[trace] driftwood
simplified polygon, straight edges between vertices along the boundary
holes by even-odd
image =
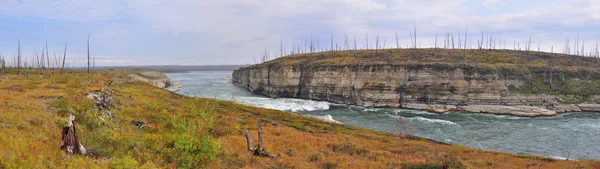
[[[137,129],[142,129],[147,126],[149,125],[145,122],[143,122],[134,120],[130,122],[135,126],[136,126]]]
[[[245,129],[246,138],[247,140],[248,150],[253,151],[253,153],[255,156],[259,156],[266,157],[276,158],[277,156],[272,155],[266,151],[267,150],[263,148],[262,139],[262,129],[261,124],[262,126],[262,121],[261,119],[258,123],[258,148],[254,149],[253,150],[252,143],[252,139],[247,129]]]
[[[112,92],[112,88],[111,90],[110,86],[113,82],[114,81],[110,81],[107,85],[106,87],[102,87],[98,92],[99,92],[99,96],[93,93],[89,94],[94,100],[94,104],[95,112],[96,116],[99,110],[102,114],[105,113],[110,117],[114,117],[114,115],[111,108],[115,108],[119,109],[113,104]]]
[[[61,150],[65,150],[68,154],[86,154],[86,150],[84,146],[79,142],[76,132],[75,126],[73,124],[74,119],[75,121],[75,117],[71,114],[69,114],[68,119],[68,126],[63,128],[62,135],[62,141]]]

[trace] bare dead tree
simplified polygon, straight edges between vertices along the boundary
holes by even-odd
[[[39,56],[36,49],[35,51],[34,49],[35,56],[33,56],[33,61],[35,61],[35,65],[34,65],[36,68],[39,74],[40,70],[40,67],[41,63],[40,65],[40,60]]]
[[[369,48],[368,43],[369,45],[368,40],[368,33],[367,31],[365,38],[366,42],[365,45],[365,49],[368,50]]]
[[[333,33],[332,31],[330,37],[331,51],[334,51],[335,52],[333,40]]]
[[[88,82],[88,86],[89,86],[91,82],[90,69],[90,51],[89,42],[89,38],[91,35],[92,34],[88,34],[87,41],[87,66]]]
[[[5,75],[5,64],[6,64],[4,56],[1,56],[0,65],[2,69],[2,77],[0,77],[0,79],[4,79]]]
[[[50,68],[51,67],[50,63],[51,63],[49,58],[50,58],[48,51],[48,49],[47,40],[45,43],[46,53],[47,63],[47,67]]]
[[[349,45],[347,36],[348,35],[344,34],[344,50],[348,50],[349,49]]]
[[[466,59],[466,53],[467,45],[467,41],[468,29],[467,27],[465,31],[464,46],[463,47],[465,59]]]
[[[416,23],[414,23],[414,28],[413,26],[414,30],[414,47],[416,50],[417,46],[417,34]]]
[[[43,48],[42,47],[41,54],[42,52],[41,56],[41,60],[39,62],[40,66],[42,69],[47,68],[46,65],[44,58],[45,60],[45,49]]]
[[[600,58],[600,51],[598,51],[598,42],[596,42],[596,63],[598,63],[598,58]]]
[[[541,50],[541,46],[542,40],[541,38],[538,44],[538,52],[542,51]]]
[[[458,31],[457,36],[458,37],[457,44],[457,49],[461,49],[462,45],[461,47],[462,44],[460,31],[459,33]]]
[[[20,44],[20,37],[18,40],[18,56],[17,67],[18,73],[20,73],[21,61],[22,61]]]
[[[397,49],[400,49],[398,38],[398,35],[396,31],[395,32],[395,40]]]
[[[575,55],[579,55],[579,49],[578,51],[579,45],[579,35],[578,33],[576,38],[574,50]]]
[[[449,49],[451,48],[451,37],[450,33],[447,33],[446,42],[447,40],[447,46],[446,44],[448,50]]]
[[[307,37],[305,36],[303,40],[303,51],[302,49],[303,53],[306,53],[307,49]]]
[[[63,60],[61,68],[61,74],[63,73],[66,59],[67,47],[67,45],[68,41],[65,41],[64,54],[63,52],[64,56],[63,54]]]
[[[444,36],[444,49],[446,49],[447,45],[447,36],[448,35]]]
[[[411,39],[410,45],[411,47],[409,48],[413,49],[414,47],[414,39],[412,30],[410,30],[410,41]]]
[[[55,51],[53,51],[54,61],[54,68],[58,68],[59,64],[59,62]]]
[[[583,40],[581,44],[581,55],[585,56],[585,41]]]
[[[312,53],[315,52],[314,48],[313,37],[311,34],[310,39],[310,44],[309,48],[310,46],[310,52],[312,57]]]
[[[451,43],[452,49],[455,49],[454,38],[453,34],[451,34]]]
[[[436,31],[436,35],[434,45],[434,49],[437,49],[437,44],[438,34]]]
[[[379,48],[379,33],[376,38],[376,43],[375,48],[376,46],[375,51],[376,55]]]
[[[354,50],[357,50],[357,46],[356,37],[355,34],[353,37],[354,41]]]
[[[482,30],[481,35],[481,40],[478,45],[478,48],[481,50],[483,48],[484,38],[484,33]]]
[[[527,58],[531,50],[531,39],[532,33],[530,33],[530,34],[527,46],[526,45],[527,54],[526,52],[526,56]]]
[[[527,51],[531,51],[531,41],[532,33],[530,33],[530,34],[527,46]]]
[[[319,51],[321,51],[320,40],[318,33],[316,37],[317,41],[317,51],[321,52]]]

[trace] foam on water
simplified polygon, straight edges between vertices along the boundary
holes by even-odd
[[[332,116],[328,114],[328,115],[321,116],[315,115],[307,115],[307,116],[313,117],[327,121],[337,123],[343,124],[342,123],[334,119],[333,118]]]
[[[366,112],[373,112],[381,110],[382,109],[376,108],[365,108],[361,111]]]
[[[549,156],[549,158],[557,160],[568,160],[568,158],[557,156]],[[569,159],[572,160],[574,159]]]
[[[412,120],[421,121],[419,122],[428,123],[430,124],[435,123],[445,125],[459,125],[455,123],[450,121],[438,119],[431,119],[417,116],[415,117],[406,118],[404,119]]]
[[[437,114],[429,112],[416,110],[400,109],[394,109],[394,113],[404,113],[419,114],[433,115],[437,115]]]
[[[259,97],[239,97],[236,101],[243,104],[254,106],[271,109],[286,111],[291,111],[295,112],[302,111],[328,110],[330,104],[326,102],[308,100],[294,99],[280,98],[282,99],[275,99]]]
[[[522,117],[507,115],[498,115],[494,114],[478,113],[466,113],[467,116],[479,116],[492,117],[500,119],[509,119],[513,120],[526,118],[528,117]]]

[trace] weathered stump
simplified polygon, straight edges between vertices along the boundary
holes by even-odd
[[[65,150],[68,154],[86,154],[86,150],[85,148],[79,141],[76,133],[76,129],[74,125],[73,124],[74,119],[75,121],[75,117],[71,114],[69,114],[68,121],[68,126],[63,128],[62,135],[62,141],[61,150]]]
[[[252,147],[252,140],[250,135],[247,129],[245,129],[246,139],[247,139],[248,149],[253,152],[253,155],[258,156],[267,157],[276,158],[277,156],[272,155],[265,150],[262,146],[263,145],[262,142],[262,120],[259,120],[258,125],[258,148],[254,149]]]

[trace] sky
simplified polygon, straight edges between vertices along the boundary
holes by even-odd
[[[438,34],[438,47],[443,36],[449,33],[464,40],[466,31],[470,46],[475,46],[482,32],[512,49],[514,41],[526,45],[531,34],[533,48],[548,51],[561,52],[568,37],[573,44],[578,37],[588,53],[600,39],[600,0],[367,0],[171,0],[167,1],[147,0],[0,0],[0,55],[5,56],[8,64],[14,64],[13,57],[17,52],[17,45],[20,40],[23,57],[30,58],[37,52],[41,53],[47,41],[50,55],[62,55],[65,43],[68,43],[66,63],[72,66],[82,66],[86,61],[86,37],[90,36],[90,55],[96,58],[96,65],[103,66],[145,65],[212,65],[253,64],[266,49],[273,59],[281,55],[280,48],[283,43],[288,54],[291,47],[310,42],[311,36],[315,45],[319,44],[320,48],[329,49],[331,39],[342,47],[346,36],[351,42],[355,37],[359,48],[364,46],[368,34],[370,48],[375,47],[375,39],[379,34],[381,45],[385,40],[386,48],[396,47],[395,36],[397,32],[400,46],[405,47],[411,43],[411,32],[416,26],[418,46],[423,47],[432,47]]]

